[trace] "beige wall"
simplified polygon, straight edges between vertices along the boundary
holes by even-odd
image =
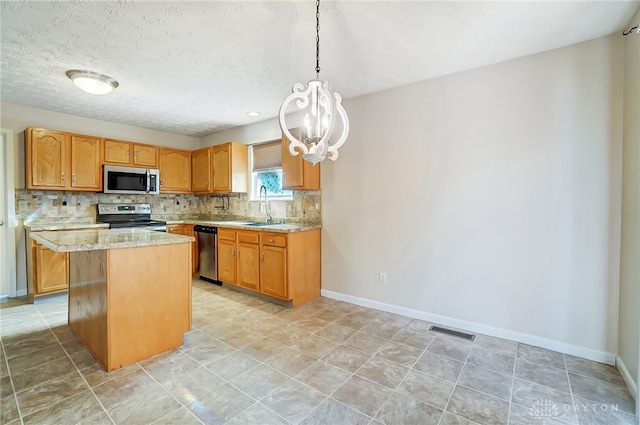
[[[323,293],[444,323],[524,341],[611,363],[617,351],[621,181],[623,44],[619,36],[611,36],[573,46],[346,101],[345,106],[351,121],[351,133],[336,163],[323,163]],[[388,272],[388,285],[378,284],[378,272]]]
[[[199,145],[199,138],[173,134],[154,130],[108,122],[34,108],[8,103],[2,103],[0,111],[0,127],[13,130],[17,139],[15,179],[15,188],[24,188],[25,183],[24,176],[24,130],[29,126],[111,138],[190,150],[197,149]]]
[[[623,132],[622,228],[620,274],[620,306],[618,356],[623,369],[623,376],[632,382],[630,386],[634,387],[637,401],[637,388],[639,380],[640,359],[639,355],[640,345],[640,34],[633,34],[624,38],[625,73],[624,82],[624,109]],[[630,22],[629,28],[640,23],[640,8]]]

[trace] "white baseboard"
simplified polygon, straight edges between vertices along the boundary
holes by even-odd
[[[27,294],[27,290],[26,288],[24,289],[20,289],[16,291],[16,296],[18,297],[22,296],[26,296]]]
[[[622,376],[634,399],[638,402],[638,388],[636,383],[630,374],[624,363],[620,357],[616,355],[616,366]]]
[[[412,309],[340,293],[323,289],[320,295],[330,298],[405,316],[438,324],[509,340],[536,346],[563,353],[611,365],[616,365],[616,354],[603,352],[563,342],[495,327],[484,325]]]

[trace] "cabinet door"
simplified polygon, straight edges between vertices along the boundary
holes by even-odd
[[[185,151],[160,148],[159,152],[160,188],[161,192],[170,193],[191,192],[191,152]]]
[[[211,165],[211,148],[206,148],[198,150],[192,152],[192,191],[195,193],[207,193],[210,189]]]
[[[288,299],[286,272],[286,248],[273,246],[265,246],[261,247],[260,264],[260,271],[261,291],[265,294],[285,299]]]
[[[35,279],[36,285],[36,290],[38,294],[68,289],[68,253],[60,252],[55,252],[41,245],[37,245],[35,250],[36,256],[35,260],[36,266],[36,275]]]
[[[260,287],[260,279],[259,268],[260,264],[259,257],[259,245],[255,244],[238,243],[237,255],[238,269],[238,277],[237,281],[238,285],[252,290],[259,291]]]
[[[131,143],[123,141],[104,139],[104,162],[108,163],[123,164],[131,164]]]
[[[320,190],[320,164],[313,165],[307,161],[303,161],[302,154],[293,157],[289,151],[289,141],[283,134],[282,141],[282,170],[283,180],[282,185],[284,189],[311,190]]]
[[[282,187],[288,189],[297,188],[303,186],[303,161],[300,153],[296,156],[292,156],[289,150],[289,141],[284,135],[282,138]]]
[[[213,176],[212,191],[222,191],[227,192],[231,191],[231,176],[230,163],[231,159],[230,150],[230,144],[225,144],[223,145],[219,145],[212,147],[212,158]]]
[[[71,136],[71,187],[75,189],[82,189],[99,191],[102,187],[102,176],[100,160],[101,152],[101,142],[99,138],[80,136]]]
[[[66,185],[66,135],[63,133],[32,129],[27,131],[27,156],[26,160],[27,182],[27,189],[48,188],[55,188],[64,189]]]
[[[219,239],[218,244],[218,279],[226,283],[236,284],[236,246],[235,242]]]
[[[193,230],[193,225],[189,224],[174,224],[172,225],[167,225],[167,233],[184,235],[187,236],[191,236],[195,238],[195,241],[191,243],[192,249],[192,272],[194,273],[198,270],[199,262],[199,258],[198,241]]]
[[[155,168],[157,167],[157,149],[155,146],[139,145],[133,145],[134,154],[133,159],[133,164],[138,166],[142,166],[146,167]]]

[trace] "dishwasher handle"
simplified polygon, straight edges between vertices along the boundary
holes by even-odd
[[[194,232],[202,233],[217,234],[218,232],[218,228],[213,226],[198,225],[194,225]]]

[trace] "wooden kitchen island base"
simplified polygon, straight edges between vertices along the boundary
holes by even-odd
[[[183,344],[183,333],[191,329],[191,243],[177,243],[173,244],[127,248],[80,251],[69,252],[69,325],[108,372],[179,346]]]

